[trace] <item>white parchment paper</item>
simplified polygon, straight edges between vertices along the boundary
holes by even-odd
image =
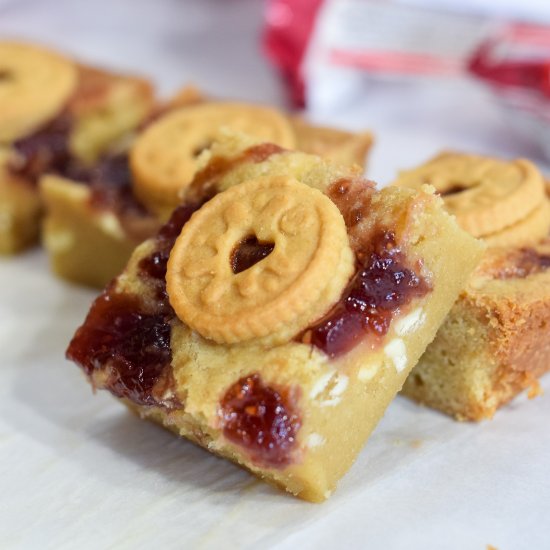
[[[489,543],[501,550],[550,547],[550,436],[550,378],[542,381],[548,394],[529,402],[522,396],[497,414],[494,420],[477,425],[459,423],[398,397],[332,498],[322,506],[303,503],[266,486],[238,468],[136,418],[103,392],[94,396],[77,368],[64,360],[64,350],[77,325],[81,323],[95,293],[57,281],[49,273],[45,255],[37,250],[11,260],[0,258],[0,547],[21,549],[186,548],[258,548],[485,549]],[[282,103],[282,90],[258,53],[257,42],[261,4],[255,0],[70,2],[0,1],[0,33],[40,38],[113,66],[142,70],[158,79],[163,89],[170,90],[189,77],[218,95]],[[507,154],[529,154],[522,144],[512,141],[491,102],[482,95],[465,95],[463,88],[443,94],[390,86],[372,88],[369,102],[363,96],[338,103],[313,101],[313,118],[352,127],[372,126],[379,137],[369,173],[387,183],[398,168],[414,164],[444,146],[462,146]]]

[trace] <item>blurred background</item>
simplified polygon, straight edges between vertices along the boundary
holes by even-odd
[[[439,150],[451,148],[510,156],[526,156],[544,164],[550,156],[550,2],[546,0],[399,0],[94,0],[0,0],[0,35],[26,38],[52,45],[92,63],[151,76],[162,95],[167,95],[188,81],[219,98],[236,98],[304,109],[311,120],[352,129],[370,128],[377,134],[377,146],[370,162],[369,175],[383,183],[392,180],[396,170],[416,164]]]

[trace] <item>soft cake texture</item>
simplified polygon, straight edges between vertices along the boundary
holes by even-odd
[[[427,188],[418,192],[391,187],[378,192],[352,169],[339,167],[314,156],[259,144],[238,136],[228,136],[201,158],[202,167],[189,189],[186,205],[176,210],[169,224],[154,238],[144,242],[134,252],[125,270],[96,302],[83,326],[77,331],[67,355],[83,367],[94,387],[107,389],[144,418],[152,420],[306,500],[319,502],[327,498],[350,466],[421,354],[433,337],[481,254],[482,246],[463,231],[441,207],[441,201]],[[193,210],[212,195],[261,176],[293,178],[326,194],[340,209],[359,271],[373,269],[380,274],[368,280],[375,303],[365,310],[365,325],[345,347],[323,347],[319,339],[319,326],[326,326],[357,279],[353,278],[337,303],[323,318],[277,345],[258,337],[232,344],[219,344],[190,329],[169,307],[163,269],[175,238]],[[415,292],[396,286],[384,287],[384,270],[391,270],[394,261],[403,263],[396,280],[415,280]],[[137,356],[148,368],[128,367]],[[107,348],[99,342],[105,333],[110,334]]]
[[[428,348],[404,386],[403,393],[417,401],[445,412],[461,420],[480,420],[492,417],[498,408],[527,388],[533,388],[533,395],[537,394],[537,379],[550,369],[550,331],[548,327],[550,316],[550,242],[546,241],[528,248],[498,248],[488,252],[442,325],[434,341]]]

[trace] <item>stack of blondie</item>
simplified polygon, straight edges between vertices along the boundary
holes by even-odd
[[[30,45],[0,42],[0,253],[11,254],[36,243],[40,232],[55,273],[70,281],[103,288],[69,345],[66,356],[80,366],[94,389],[106,389],[130,409],[304,499],[319,502],[330,496],[399,390],[419,401],[463,419],[483,419],[527,386],[535,393],[537,378],[550,367],[549,300],[545,294],[550,275],[550,203],[541,173],[525,159],[513,162],[446,152],[421,167],[401,174],[395,184],[380,190],[362,174],[373,135],[315,126],[272,107],[216,100],[188,87],[167,102],[157,100],[149,81],[90,68],[49,50]]]

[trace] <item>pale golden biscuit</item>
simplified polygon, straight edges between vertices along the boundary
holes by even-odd
[[[0,142],[9,143],[32,132],[57,115],[64,107],[77,86],[78,74],[75,64],[62,56],[42,48],[18,43],[0,42]]]
[[[442,209],[442,200],[425,189],[418,192],[393,186],[377,192],[373,184],[359,176],[356,169],[335,165],[322,158],[228,135],[201,159],[201,168],[190,187],[194,191],[175,211],[160,233],[137,247],[123,272],[96,301],[69,346],[67,356],[81,366],[94,388],[108,390],[143,418],[151,420],[304,499],[319,502],[328,498],[359,452],[449,310],[481,254],[482,245],[458,227],[454,219]],[[277,246],[284,242],[298,273],[311,271],[300,254],[289,249],[300,242],[306,257],[318,249],[305,236],[323,235],[308,228],[330,228],[335,236],[342,230],[322,221],[336,209],[356,262],[353,275],[331,308],[320,288],[340,276],[329,254],[323,272],[309,279],[314,288],[301,287],[312,311],[318,306],[310,301],[314,293],[327,308],[302,333],[274,345],[261,338],[218,344],[180,319],[169,304],[175,289],[166,285],[166,261],[174,262],[185,271],[201,268],[202,255],[194,247],[201,237],[208,241],[198,246],[208,249],[212,236],[223,255],[223,268],[230,278],[261,270],[277,257]],[[255,233],[245,234],[247,215],[260,207],[249,187],[259,180],[270,183],[298,208],[276,225],[273,249],[260,239],[280,210],[280,197],[249,225]],[[258,294],[267,306],[280,289],[260,286]],[[237,245],[233,252],[223,241],[230,227],[239,227],[234,236]],[[173,246],[180,235],[187,239],[194,253],[187,254],[184,240]],[[235,197],[234,209],[227,209],[226,197]],[[286,274],[285,255],[278,260]],[[316,213],[322,195],[321,217]],[[226,206],[218,210],[216,197]],[[219,215],[218,221],[210,215],[215,210]],[[333,203],[325,212],[326,201]]]
[[[444,153],[415,169],[402,172],[393,184],[417,189],[424,183],[430,183],[443,196],[447,210],[456,216],[459,224],[472,235],[479,237],[497,232],[518,222],[533,212],[542,202],[544,195],[544,181],[541,174],[531,162],[523,159],[508,162],[487,157],[454,153]]]
[[[220,343],[234,343],[261,337],[268,343],[283,342],[295,335],[328,310],[337,300],[355,268],[354,257],[349,244],[344,220],[335,204],[322,193],[291,178],[270,177],[243,182],[218,195],[196,213],[177,239],[168,264],[167,287],[171,305],[182,320],[205,337]],[[260,243],[270,243],[274,248],[268,256],[242,272],[236,272],[233,257],[241,243],[252,236]]]
[[[494,247],[503,246],[514,247],[525,246],[529,244],[540,240],[547,236],[550,230],[550,200],[545,198],[540,205],[533,210],[527,217],[504,229],[496,233],[484,235],[483,239],[489,246]]]
[[[153,210],[163,213],[177,205],[180,193],[191,181],[197,169],[197,158],[201,152],[209,147],[221,128],[226,127],[234,131],[246,133],[258,139],[275,143],[283,147],[294,147],[295,139],[291,126],[285,116],[273,109],[253,104],[221,103],[205,103],[170,112],[146,129],[138,138],[131,151],[131,165],[134,178],[135,191],[138,197]]]
[[[367,156],[372,147],[374,140],[373,134],[368,131],[353,132],[324,126],[313,125],[300,116],[288,115],[283,113],[288,118],[295,136],[295,148],[301,151],[329,158],[336,163],[346,165],[356,165],[365,168]],[[209,96],[193,85],[186,85],[180,90],[160,109],[159,114],[180,107],[185,107],[201,103],[216,104],[216,99]]]

